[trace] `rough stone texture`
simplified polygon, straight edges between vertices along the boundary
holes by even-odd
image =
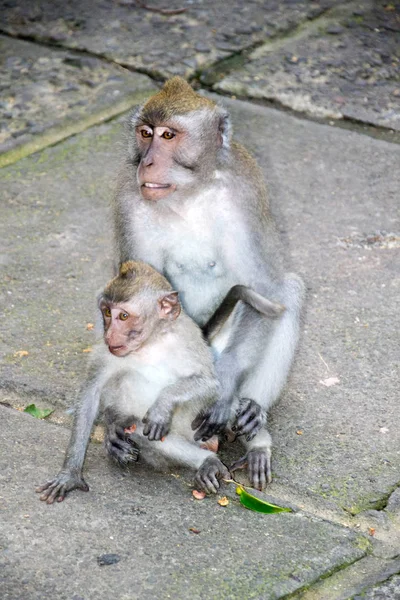
[[[399,244],[392,247],[343,247],[342,239],[352,234],[365,237],[379,230],[399,234],[400,147],[332,127],[308,123],[271,110],[231,101],[227,104],[233,112],[237,136],[249,147],[253,148],[270,184],[271,195],[281,229],[290,247],[294,270],[302,274],[309,287],[302,345],[287,392],[272,412],[272,430],[275,447],[273,467],[276,480],[304,491],[320,494],[331,502],[355,512],[365,508],[379,507],[381,502],[399,481],[400,442],[399,437],[399,412],[397,408],[397,376],[400,356],[397,333],[399,320]],[[340,381],[329,387],[323,384],[334,376]]]
[[[354,596],[353,600],[400,600],[400,575],[396,575],[386,582],[371,589],[366,591],[360,595]]]
[[[95,128],[86,133],[34,155],[0,171],[2,187],[0,230],[1,298],[1,315],[4,326],[0,338],[0,352],[2,363],[2,383],[22,389],[35,390],[47,397],[71,401],[83,376],[86,350],[95,340],[94,330],[86,330],[87,323],[93,323],[95,318],[95,295],[111,273],[111,225],[107,208],[113,191],[113,180],[117,166],[118,142],[122,139],[123,126],[119,123]],[[29,355],[18,355],[19,351],[28,351]]]
[[[336,11],[337,16],[326,19],[311,29],[304,29],[302,34],[279,42],[276,48],[273,43],[267,43],[254,51],[243,68],[232,73],[214,86],[216,90],[247,97],[275,101],[286,107],[318,117],[339,119],[348,118],[389,128],[400,130],[400,3],[376,2],[372,0],[347,4]]]
[[[99,113],[108,117],[125,110],[138,101],[140,94],[149,93],[157,89],[150,79],[144,75],[132,73],[117,65],[113,66],[95,57],[83,56],[73,52],[55,50],[27,42],[0,36],[0,154],[30,143],[39,136],[44,135],[52,128],[71,128],[72,124],[92,118]]]
[[[336,0],[323,0],[314,2],[286,0],[254,0],[248,3],[241,0],[222,1],[206,0],[201,1],[185,0],[167,1],[153,0],[146,5],[162,9],[184,8],[185,12],[174,15],[164,15],[141,8],[132,0],[113,1],[109,0],[72,0],[67,3],[63,0],[42,0],[28,3],[23,0],[10,1],[2,0],[0,4],[1,17],[0,30],[13,35],[22,35],[72,48],[87,50],[95,54],[105,56],[113,61],[164,77],[175,74],[189,76],[219,60],[250,47],[264,39],[292,28],[305,19],[314,17],[336,3]]]
[[[338,571],[328,578],[321,581],[304,592],[295,597],[299,600],[351,600],[369,597],[364,593],[369,589],[373,589],[380,584],[386,586],[391,577],[400,571],[400,561],[398,557],[396,559],[388,561],[381,560],[373,556],[367,556],[343,570]],[[387,600],[394,600],[395,596],[388,595],[381,597]]]
[[[86,474],[91,487],[89,493],[74,492],[61,504],[49,506],[40,502],[33,489],[58,471],[68,438],[68,431],[0,406],[3,427],[0,432],[2,495],[2,547],[0,582],[3,600],[104,599],[128,600],[133,597],[152,600],[156,597],[199,600],[223,598],[227,600],[243,597],[277,599],[315,581],[321,576],[364,556],[369,542],[348,529],[298,513],[266,516],[248,511],[240,505],[232,489],[230,504],[222,509],[215,497],[199,502],[192,498],[189,474],[177,473],[173,476],[151,472],[140,465],[130,471],[123,471],[109,464],[99,446],[92,445],[88,453]],[[99,566],[100,556],[114,554],[115,564]]]
[[[316,499],[324,498],[329,505],[353,511],[383,507],[391,490],[399,483],[400,451],[400,428],[397,395],[399,292],[399,245],[385,245],[388,236],[382,234],[382,244],[358,244],[378,230],[392,233],[397,240],[400,147],[354,133],[299,120],[274,110],[227,100],[233,115],[238,139],[254,150],[269,182],[278,223],[291,250],[293,269],[303,275],[309,288],[302,346],[288,389],[270,415],[274,442],[273,467],[276,484]],[[109,218],[107,211],[117,159],[116,151],[121,135],[119,124],[98,127],[1,171],[2,195],[1,243],[3,324],[0,345],[2,385],[9,389],[32,391],[65,404],[71,403],[84,372],[86,348],[94,342],[94,332],[86,330],[86,323],[94,320],[94,294],[111,272]],[[352,236],[358,241],[353,245],[343,241]]]

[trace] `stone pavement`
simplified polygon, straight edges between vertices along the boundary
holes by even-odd
[[[1,321],[0,348],[2,428],[0,432],[1,522],[0,589],[5,600],[172,598],[343,599],[400,598],[400,417],[397,405],[399,370],[400,227],[399,223],[400,151],[398,134],[400,119],[399,39],[400,12],[397,3],[283,2],[201,2],[150,2],[148,7],[186,9],[174,15],[151,11],[130,0],[67,2],[2,0],[1,5],[0,124],[1,203],[0,208]],[[74,492],[64,503],[50,507],[39,502],[33,488],[59,469],[68,439],[71,406],[85,371],[86,354],[94,340],[95,294],[111,273],[111,236],[109,228],[109,203],[123,146],[125,111],[156,89],[158,80],[177,72],[193,79],[193,84],[218,93],[232,114],[236,137],[255,153],[268,182],[277,223],[288,245],[292,268],[307,281],[308,299],[301,346],[289,384],[278,405],[271,412],[274,481],[266,492],[274,502],[293,506],[293,514],[263,515],[244,510],[230,485],[224,489],[231,503],[223,509],[213,497],[198,503],[191,497],[190,472],[154,473],[139,465],[125,472],[108,463],[100,444],[91,444],[86,465],[89,494]],[[31,403],[56,410],[45,422],[16,411]],[[102,555],[116,555],[114,564],[100,566]],[[223,451],[235,458],[241,449],[233,445]],[[258,102],[232,100],[232,95]]]

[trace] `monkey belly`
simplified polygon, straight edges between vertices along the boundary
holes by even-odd
[[[123,421],[130,417],[142,420],[150,407],[157,399],[161,391],[167,386],[175,383],[176,377],[166,368],[147,366],[149,367],[142,366],[140,371],[130,372],[122,372],[115,375],[107,382],[103,388],[101,396],[101,401],[102,409],[105,410],[110,406],[119,415],[119,419]]]

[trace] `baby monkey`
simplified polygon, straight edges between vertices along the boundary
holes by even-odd
[[[195,487],[208,493],[217,493],[222,478],[229,478],[229,470],[210,449],[213,445],[211,439],[208,445],[195,440],[192,424],[201,413],[214,403],[218,396],[219,386],[214,370],[212,353],[204,338],[201,330],[181,308],[178,295],[164,277],[146,263],[129,261],[121,265],[118,276],[111,280],[98,299],[104,327],[103,341],[96,346],[90,358],[87,378],[81,390],[70,439],[62,469],[56,477],[37,488],[41,499],[49,504],[63,501],[67,493],[74,489],[89,490],[83,476],[83,466],[93,424],[101,406],[108,434],[107,450],[121,465],[137,460],[139,449],[144,461],[156,467],[166,467],[171,464],[179,464],[196,469]],[[239,300],[249,303],[252,307],[270,317],[279,316],[284,308],[267,300],[245,286],[234,286],[204,330],[211,336],[220,330]]]
[[[164,277],[145,263],[129,261],[121,265],[118,276],[111,280],[99,298],[99,308],[102,314],[104,327],[104,340],[95,347],[90,359],[87,379],[81,391],[70,440],[62,469],[56,477],[37,488],[41,500],[51,504],[56,500],[61,502],[72,489],[89,490],[83,476],[83,466],[93,424],[101,404],[107,427],[124,431],[129,427],[130,436],[125,436],[131,443],[131,457],[136,455],[135,441],[139,441],[139,446],[144,460],[157,467],[176,463],[197,469],[195,480],[196,488],[213,494],[219,489],[219,479],[230,476],[228,470],[215,454],[195,441],[191,424],[198,413],[214,403],[218,395],[218,383],[215,376],[211,352],[198,326],[182,311],[178,296]]]

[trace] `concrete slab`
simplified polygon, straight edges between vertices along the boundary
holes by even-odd
[[[390,579],[386,582],[374,587],[371,589],[366,591],[359,595],[354,596],[354,600],[386,600],[390,599],[397,600],[400,598],[400,575],[396,575]]]
[[[322,18],[290,37],[266,43],[253,52],[244,66],[215,84],[214,89],[239,96],[272,101],[298,112],[305,113],[317,118],[350,119],[400,131],[400,17],[398,9],[393,3],[365,1],[345,3],[327,18]]]
[[[343,130],[299,120],[270,109],[229,101],[238,138],[254,151],[268,179],[279,225],[293,257],[293,268],[302,274],[310,287],[302,347],[286,393],[271,414],[271,429],[274,440],[273,468],[276,490],[279,486],[336,508],[344,508],[351,513],[384,507],[391,492],[399,483],[400,453],[400,416],[397,408],[399,351],[397,327],[399,320],[399,174],[400,147]],[[3,271],[2,284],[3,327],[0,347],[2,384],[8,389],[31,391],[64,404],[71,402],[84,372],[84,351],[93,342],[94,333],[86,330],[86,324],[94,319],[94,294],[111,272],[109,219],[107,209],[117,162],[116,151],[121,135],[118,123],[95,128],[0,171],[3,192],[1,230]]]
[[[0,166],[7,164],[68,136],[83,130],[95,123],[99,123],[125,111],[148,95],[156,90],[156,86],[147,76],[130,72],[117,65],[111,65],[103,60],[69,51],[56,50],[28,42],[0,35]]]
[[[2,16],[0,30],[15,36],[27,36],[33,39],[87,51],[106,57],[116,62],[164,78],[170,75],[179,74],[188,77],[218,61],[252,47],[264,39],[292,29],[303,20],[313,18],[335,4],[338,0],[322,0],[310,3],[304,0],[296,1],[290,0],[274,1],[255,0],[248,2],[233,0],[229,2],[210,0],[199,2],[183,0],[142,3],[134,0],[121,0],[113,2],[101,0],[73,0],[68,2],[45,0],[32,4],[19,0],[9,2],[2,0],[0,4]],[[175,8],[177,14],[161,14],[162,10],[173,12]]]
[[[368,540],[342,527],[301,514],[262,515],[245,510],[231,493],[231,503],[223,509],[213,497],[200,502],[192,498],[188,476],[177,472],[174,477],[149,471],[139,464],[130,473],[108,464],[99,445],[89,447],[86,474],[91,487],[89,493],[74,493],[61,504],[49,506],[40,502],[33,488],[54,474],[59,468],[68,438],[68,431],[9,409],[0,408],[3,426],[0,434],[2,494],[1,504],[2,524],[1,588],[3,600],[45,600],[56,597],[61,600],[128,599],[152,600],[157,597],[185,600],[254,598],[278,599],[309,585],[318,578],[361,558],[369,548]],[[117,562],[111,565],[99,566],[100,557],[112,554]],[[192,527],[200,533],[190,532]]]

